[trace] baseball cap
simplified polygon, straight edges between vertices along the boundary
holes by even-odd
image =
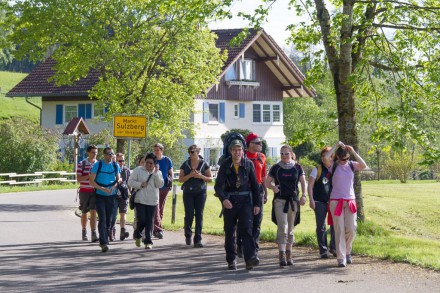
[[[251,133],[247,135],[246,139],[246,143],[255,142],[260,142],[261,140],[261,138],[255,133],[251,132]]]
[[[243,149],[243,145],[241,141],[239,140],[234,140],[230,143],[229,148],[230,151],[233,147],[238,146],[242,147]]]

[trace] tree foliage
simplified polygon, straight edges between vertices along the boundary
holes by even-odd
[[[58,143],[57,145],[58,134],[43,129],[32,121],[19,117],[15,117],[10,119],[0,121],[0,152],[0,173],[10,173],[8,172],[25,173],[47,170],[51,170],[57,159]]]
[[[440,51],[438,46],[440,39],[440,0],[417,1],[373,0],[358,1],[354,0],[311,1],[293,0],[288,4],[299,15],[308,17],[307,21],[303,21],[298,25],[293,24],[288,27],[292,33],[291,38],[297,50],[304,52],[304,61],[312,63],[312,67],[307,74],[307,84],[313,85],[322,79],[328,65],[333,81],[337,106],[339,139],[357,149],[359,145],[357,113],[361,96],[369,101],[381,98],[382,90],[372,82],[373,74],[381,74],[385,79],[384,85],[393,87],[402,102],[396,107],[389,107],[380,115],[392,119],[393,123],[382,124],[378,120],[375,129],[375,136],[391,143],[397,148],[405,149],[405,145],[401,138],[410,139],[418,143],[424,150],[425,163],[430,163],[440,159],[439,149],[435,144],[436,134],[424,127],[422,116],[435,117],[439,107]],[[257,26],[261,25],[275,0],[266,0],[256,11],[256,15],[246,16]],[[359,174],[356,174],[355,183],[359,218],[363,219],[363,207]],[[320,45],[322,49],[310,51],[310,47]]]
[[[88,95],[101,101],[108,106],[110,115],[114,113],[145,114],[148,118],[149,134],[161,138],[162,141],[171,143],[182,137],[182,129],[192,129],[192,125],[188,119],[197,95],[202,96],[209,87],[217,81],[226,54],[221,54],[215,46],[215,36],[206,28],[206,19],[215,15],[219,11],[218,0],[190,0],[186,1],[164,0],[115,0],[111,1],[99,0],[37,0],[33,1],[16,1],[11,4],[12,13],[8,14],[7,25],[13,29],[8,39],[13,43],[19,45],[18,57],[28,56],[33,60],[42,60],[50,49],[54,49],[52,56],[57,62],[53,79],[59,85],[73,83],[93,70],[99,71],[100,79]]]

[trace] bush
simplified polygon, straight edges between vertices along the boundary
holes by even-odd
[[[48,170],[54,163],[57,159],[56,153],[59,147],[57,143],[58,135],[50,130],[43,129],[36,123],[28,119],[20,117],[15,117],[7,120],[0,121],[0,172],[7,173],[5,172],[28,173],[38,171]]]

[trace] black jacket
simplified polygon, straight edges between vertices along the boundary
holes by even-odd
[[[256,178],[254,164],[248,159],[244,157],[241,160],[240,165],[238,171],[238,175],[240,178],[240,187],[238,188],[236,187],[237,177],[231,158],[226,159],[221,165],[217,174],[214,188],[216,193],[222,202],[229,197],[229,193],[238,192],[251,192],[253,207],[260,206],[259,186]]]

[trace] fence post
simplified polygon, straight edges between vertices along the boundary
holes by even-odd
[[[173,191],[172,208],[172,216],[171,223],[174,224],[175,222],[176,209],[177,195],[177,188],[176,184],[173,184]]]

